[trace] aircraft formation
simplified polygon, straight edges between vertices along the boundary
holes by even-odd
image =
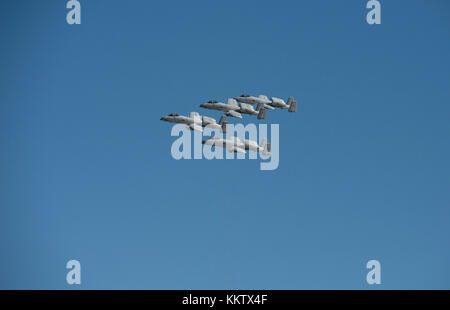
[[[289,97],[286,103],[282,98],[272,97],[269,99],[266,95],[252,96],[244,94],[234,98],[228,98],[226,103],[213,100],[200,104],[202,108],[221,111],[225,114],[220,119],[218,123],[215,119],[207,116],[202,116],[197,112],[190,112],[188,116],[176,114],[170,114],[161,118],[162,121],[185,124],[190,130],[203,131],[204,127],[219,129],[224,133],[227,131],[228,117],[232,117],[242,119],[244,114],[251,115],[256,115],[258,119],[266,119],[266,110],[286,109],[290,112],[297,112],[297,103],[293,97]],[[259,152],[264,155],[270,155],[270,146],[265,138],[260,146],[254,141],[245,139],[244,142],[237,137],[231,137],[227,139],[213,137],[201,142],[204,144],[218,146],[226,148],[228,152],[244,153],[248,150]]]

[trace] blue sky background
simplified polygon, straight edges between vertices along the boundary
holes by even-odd
[[[66,261],[77,258],[82,263],[82,289],[376,289],[366,283],[366,262],[372,258],[381,261],[383,289],[449,289],[450,185],[450,2],[442,0],[382,1],[382,25],[372,26],[365,23],[366,1],[82,1],[82,25],[67,25],[65,1],[3,1],[0,13],[0,288],[75,289],[66,283]],[[223,99],[245,93],[284,97],[295,96],[299,103],[299,113],[270,112],[266,121],[280,124],[280,164],[277,171],[259,171],[259,160],[174,160],[170,154],[170,125],[159,120],[164,114],[197,111],[219,118],[220,112],[200,111],[199,104],[210,99]]]

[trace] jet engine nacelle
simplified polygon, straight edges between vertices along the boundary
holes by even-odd
[[[253,106],[249,104],[243,103],[241,103],[241,109],[248,112],[256,112]]]
[[[280,98],[272,97],[271,99],[273,103],[281,105],[286,105],[285,101],[284,100]]]

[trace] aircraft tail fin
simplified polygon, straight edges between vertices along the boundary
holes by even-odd
[[[228,120],[226,116],[224,114],[220,119],[219,124],[221,127],[223,133],[226,133],[227,131]]]
[[[291,112],[297,112],[297,103],[294,99],[293,97],[289,97],[288,100],[287,104],[289,107],[288,111]]]
[[[257,110],[258,112],[257,119],[265,119],[266,117],[266,109],[264,108],[264,104],[260,103],[259,105],[258,103]]]
[[[271,153],[271,146],[268,142],[267,139],[264,138],[262,141],[261,146],[263,148],[262,153],[264,155],[270,155]]]

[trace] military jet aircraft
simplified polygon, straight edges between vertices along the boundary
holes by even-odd
[[[189,129],[192,130],[203,131],[203,127],[207,126],[210,128],[221,129],[222,132],[226,132],[228,122],[226,116],[222,116],[218,124],[215,119],[205,116],[200,116],[198,112],[189,112],[189,116],[185,116],[177,114],[170,114],[159,119],[168,122],[186,124]]]
[[[249,150],[262,153],[264,155],[269,155],[271,152],[271,144],[269,144],[267,143],[267,139],[263,139],[261,145],[257,145],[259,144],[255,141],[247,139],[246,139],[242,142],[244,142],[244,146],[246,150]]]
[[[258,105],[257,110],[255,110],[250,104],[243,103],[239,106],[236,100],[232,98],[229,98],[226,103],[211,100],[199,106],[203,108],[224,111],[227,116],[231,116],[233,117],[242,119],[242,114],[258,115],[258,119],[264,119],[265,117],[264,109],[261,109],[262,105]]]
[[[241,96],[234,98],[237,101],[242,103],[259,104],[263,104],[264,108],[267,109],[274,110],[275,108],[288,109],[289,112],[297,112],[297,104],[293,97],[289,97],[287,103],[282,99],[274,97],[270,99],[264,95],[260,95],[257,97],[243,94]]]
[[[271,102],[266,96],[262,95],[256,97],[244,94],[240,96],[235,98],[233,98],[237,101],[242,103],[257,104],[262,104],[265,109],[274,110],[275,108],[270,105]]]
[[[260,152],[264,155],[269,155],[271,151],[271,146],[267,143],[267,139],[262,140],[261,146],[255,141],[247,139],[243,141],[237,137],[234,136],[227,139],[215,137],[210,138],[202,141],[202,144],[218,146],[225,147],[228,152],[242,153],[245,154],[247,149],[256,152]]]

